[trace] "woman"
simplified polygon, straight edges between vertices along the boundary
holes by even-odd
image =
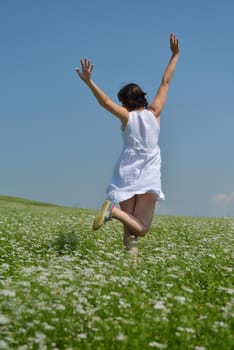
[[[111,183],[107,189],[107,198],[93,224],[93,229],[97,230],[108,220],[113,218],[118,220],[124,224],[124,243],[126,250],[131,250],[132,245],[135,245],[138,237],[145,235],[150,229],[155,209],[156,201],[164,198],[161,188],[161,163],[160,150],[158,144],[158,140],[160,128],[160,116],[163,108],[166,102],[170,81],[175,70],[179,55],[179,44],[175,34],[170,33],[170,47],[172,54],[162,78],[161,83],[155,97],[149,106],[146,97],[146,93],[136,84],[131,83],[125,86],[119,91],[118,96],[121,106],[112,101],[93,81],[91,78],[94,65],[87,59],[80,60],[82,69],[77,68],[75,69],[79,76],[86,84],[92,92],[101,106],[106,109],[119,119],[122,123],[123,149],[117,162],[114,171]],[[119,202],[120,209],[114,205]],[[134,240],[134,244],[130,243]]]

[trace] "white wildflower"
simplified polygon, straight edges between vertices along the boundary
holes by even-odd
[[[14,291],[6,290],[0,290],[0,295],[12,297],[15,297],[15,292]]]
[[[125,341],[127,338],[127,336],[121,333],[117,335],[116,340],[121,341]]]
[[[178,276],[174,274],[169,274],[168,276],[177,280],[178,278]]]
[[[44,329],[47,330],[54,330],[55,328],[55,327],[46,323],[44,323]]]
[[[76,336],[80,339],[86,339],[87,338],[87,334],[85,333],[81,333]]]
[[[175,296],[174,299],[182,304],[185,303],[186,299],[184,296]]]
[[[157,301],[154,306],[155,310],[160,310],[165,312],[169,312],[168,311],[163,302],[161,301]]]
[[[3,263],[1,266],[2,269],[8,270],[10,267],[10,265],[6,263]]]
[[[18,284],[18,286],[26,287],[30,287],[30,282],[28,281],[19,281]]]
[[[20,346],[16,349],[19,350],[28,350],[28,346],[27,345],[23,345],[21,346]]]
[[[224,266],[221,268],[227,272],[232,272],[233,270],[233,268],[232,267]]]
[[[210,258],[215,259],[216,259],[216,256],[213,254],[207,254]]]
[[[182,289],[187,292],[189,293],[193,293],[193,290],[188,287],[184,286],[182,286]]]
[[[166,349],[168,347],[167,344],[163,344],[155,341],[151,342],[149,344],[150,347],[154,347],[160,349]]]
[[[185,328],[185,331],[188,333],[195,334],[195,330],[192,328]]]
[[[234,289],[222,287],[219,287],[218,290],[223,291],[230,295],[234,294]]]
[[[206,315],[202,315],[197,319],[200,321],[207,319],[208,316]]]
[[[185,332],[193,334],[195,334],[195,330],[193,328],[179,327],[176,329],[181,332]]]
[[[61,304],[57,304],[56,307],[57,310],[59,310],[63,311],[67,308],[65,306]]]
[[[169,257],[170,260],[175,259],[178,257],[174,254],[173,254],[170,256]]]
[[[206,347],[200,346],[195,346],[194,350],[206,350]]]
[[[121,295],[121,294],[117,292],[111,291],[110,294],[111,295],[118,297],[122,296]]]
[[[46,339],[46,335],[40,332],[36,332],[35,336],[36,340],[36,342],[42,343],[40,342],[42,342]]]
[[[223,328],[227,327],[227,323],[226,325],[223,321],[216,321],[213,326],[215,328],[219,328],[217,327]]]
[[[3,350],[10,350],[9,346],[8,345],[4,340],[0,340],[0,349]]]
[[[125,309],[131,307],[131,305],[130,304],[125,302],[125,301],[120,299],[119,302],[119,307]]]
[[[4,315],[1,315],[0,313],[0,325],[1,325],[9,323],[9,319]]]

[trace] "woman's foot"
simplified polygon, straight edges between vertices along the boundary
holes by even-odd
[[[97,216],[95,218],[93,224],[93,230],[98,230],[101,226],[107,222],[107,221],[112,220],[111,213],[114,206],[113,203],[108,200],[106,200],[103,204],[101,210]]]
[[[130,235],[125,232],[124,235],[124,244],[126,251],[131,252],[129,253],[134,253],[134,254],[138,252],[138,240],[137,236],[133,235]]]
[[[137,263],[138,257],[138,239],[135,235],[131,235],[129,241],[129,248],[128,252],[130,255],[134,264]]]

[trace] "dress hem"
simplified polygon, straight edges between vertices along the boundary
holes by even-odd
[[[106,199],[110,200],[112,202],[117,204],[121,202],[129,199],[135,196],[135,195],[139,195],[149,193],[155,193],[157,196],[157,201],[165,200],[165,197],[163,192],[159,190],[155,191],[156,190],[150,190],[146,191],[138,191],[134,193],[125,194],[125,195],[120,198],[120,196],[117,197],[119,198],[116,198],[116,196],[108,194],[106,197]],[[119,194],[119,192],[117,193]]]

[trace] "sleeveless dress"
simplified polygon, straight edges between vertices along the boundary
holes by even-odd
[[[161,158],[160,149],[158,145],[158,141],[160,130],[159,124],[152,112],[145,109],[138,111],[133,111],[129,113],[129,119],[126,127],[122,130],[123,148],[118,160],[116,163],[110,185],[107,188],[107,198],[115,204],[128,199],[137,194],[143,194],[151,191],[157,195],[157,200],[164,199],[164,195],[161,189]]]

